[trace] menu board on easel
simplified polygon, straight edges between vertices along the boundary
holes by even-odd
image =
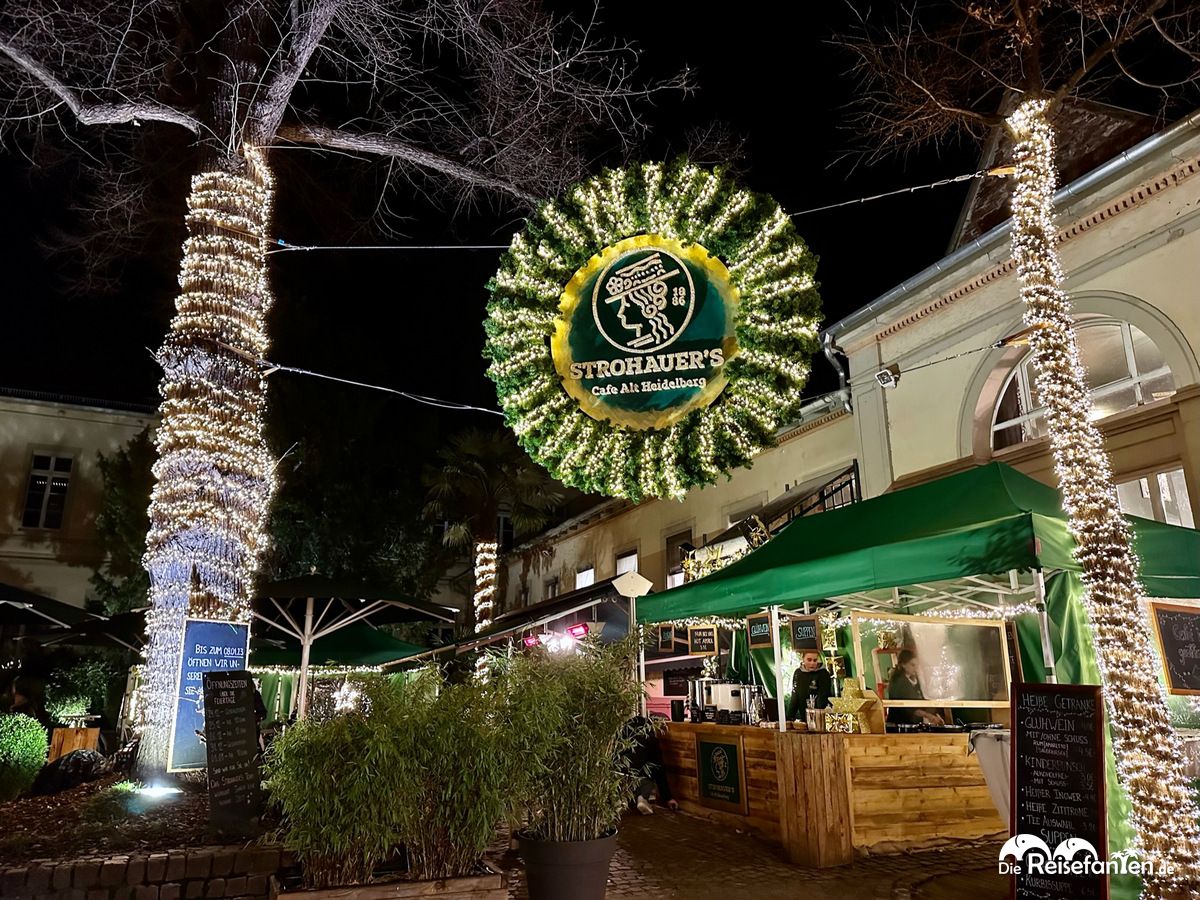
[[[214,832],[227,836],[253,836],[262,809],[261,778],[258,760],[259,751],[254,683],[249,671],[206,672],[203,679],[210,821]]]
[[[1100,686],[1088,685],[1014,683],[1012,699],[1011,748],[1011,837],[1001,850],[1001,861],[1012,875],[1014,900],[1106,900],[1109,895],[1107,874],[1064,874],[1046,869],[1064,860],[1107,859],[1104,710]]]
[[[1159,602],[1150,602],[1151,617],[1162,657],[1165,677],[1169,693],[1180,695],[1200,695],[1200,608]]]

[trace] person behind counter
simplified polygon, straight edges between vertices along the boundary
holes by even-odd
[[[886,694],[888,700],[925,700],[918,673],[919,667],[918,657],[914,650],[905,648],[901,651],[888,683]],[[887,711],[889,722],[901,724],[916,724],[943,725],[944,721],[940,715],[928,709],[905,707],[889,707]]]
[[[823,666],[820,653],[815,650],[804,650],[801,655],[800,666],[795,672],[793,677],[791,697],[786,710],[788,720],[803,720],[806,716],[806,711],[809,706],[819,709],[827,708],[832,692],[832,678],[828,670]]]

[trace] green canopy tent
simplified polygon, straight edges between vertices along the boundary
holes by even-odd
[[[355,622],[312,642],[308,663],[312,666],[365,667],[385,666],[424,652],[426,648],[397,639],[363,622]],[[261,682],[261,691],[268,713],[268,719],[287,718],[293,704],[303,653],[301,642],[292,636],[258,635],[252,640],[252,664]],[[261,672],[260,667],[282,669],[274,672]]]
[[[1023,671],[1027,681],[1046,680],[1055,670],[1063,682],[1099,684],[1099,672],[1082,601],[1083,589],[1059,492],[998,462],[951,476],[814,516],[794,520],[767,543],[708,577],[644,599],[636,609],[639,624],[701,616],[738,616],[763,609],[832,609],[839,614],[859,610],[918,614],[950,608],[979,608],[999,615],[1031,599],[1045,614],[1018,618],[1017,630]],[[1200,532],[1129,516],[1147,598],[1200,598]],[[1132,845],[1129,800],[1117,781],[1110,745],[1108,759],[1110,848],[1116,850]],[[780,684],[778,628],[773,659],[750,659],[750,665]],[[1136,885],[1113,883],[1114,895],[1136,892]]]
[[[986,594],[985,576],[1040,569],[1078,572],[1080,568],[1072,555],[1073,544],[1058,492],[1000,462],[820,514],[794,520],[765,545],[707,577],[644,599],[637,608],[638,622],[651,623],[695,616],[734,616],[775,605],[789,607],[847,597],[846,608],[888,608],[889,603],[877,603],[871,592],[958,579],[975,579]],[[1200,597],[1200,532],[1130,516],[1148,597]]]

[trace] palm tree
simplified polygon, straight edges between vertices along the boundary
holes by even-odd
[[[425,513],[428,518],[446,523],[443,542],[447,547],[474,548],[474,612],[476,633],[491,625],[495,604],[500,517],[507,514],[516,534],[527,533],[545,525],[553,511],[564,499],[560,486],[526,455],[508,431],[471,429],[456,435],[439,454],[441,465],[428,471],[425,478],[428,489]]]

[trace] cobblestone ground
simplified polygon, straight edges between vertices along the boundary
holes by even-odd
[[[651,898],[730,898],[734,889],[755,900],[802,898],[809,900],[963,900],[1002,900],[1008,896],[1008,881],[996,873],[999,844],[988,842],[954,848],[858,859],[853,865],[829,869],[807,869],[787,864],[777,847],[745,834],[681,813],[660,811],[653,816],[629,816],[622,822],[618,847],[610,872],[607,900],[647,900]],[[510,873],[510,900],[528,900],[523,870],[515,852],[506,852],[507,840],[497,845],[493,860]]]

